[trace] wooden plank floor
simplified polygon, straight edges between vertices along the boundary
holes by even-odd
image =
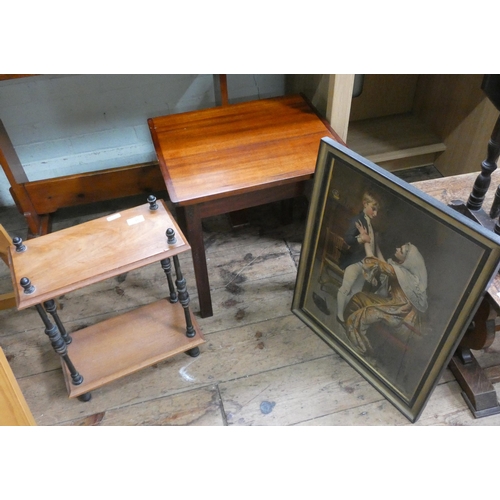
[[[232,230],[226,217],[207,219],[204,225],[208,264],[215,316],[198,320],[207,342],[200,347],[201,355],[195,359],[182,354],[96,390],[88,404],[68,398],[59,361],[44,333],[41,321],[33,308],[21,312],[10,310],[0,312],[0,345],[4,351],[38,425],[43,426],[127,425],[210,426],[279,426],[412,425],[355,371],[294,316],[290,311],[307,209],[305,200],[296,200],[294,206],[294,223],[286,226],[280,225],[278,205],[266,206],[247,211],[250,225]],[[166,280],[160,265],[154,264],[69,294],[59,298],[60,315],[70,332],[105,318],[168,295]],[[416,426],[458,425],[473,426],[494,426],[500,424],[500,415],[475,420],[461,395],[460,387],[447,369]],[[99,211],[67,210],[57,216],[53,226],[55,230],[125,208],[124,203],[137,204],[142,200],[123,200],[99,207]],[[27,229],[21,216],[13,208],[0,208],[0,221],[10,234],[25,237]],[[500,337],[485,352],[475,353],[480,364],[493,371],[500,367]],[[181,258],[192,302],[192,309],[198,317],[198,305],[190,254]],[[7,268],[1,267],[0,294],[11,286]]]

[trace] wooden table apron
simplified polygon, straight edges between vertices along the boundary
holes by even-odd
[[[321,138],[327,136],[342,143],[340,138],[302,95],[290,96],[268,99],[149,119],[148,123],[158,159],[170,199],[174,203],[180,226],[191,246],[201,317],[213,316],[209,281],[201,221],[205,218],[272,202],[289,199],[303,194],[307,180],[313,178]]]
[[[207,264],[203,238],[202,223],[202,218],[223,214],[228,212],[292,198],[303,194],[306,181],[299,181],[284,185],[278,190],[271,188],[215,200],[184,206],[176,206],[176,212],[179,224],[191,246],[196,283],[198,291],[201,316],[206,317],[213,315]]]

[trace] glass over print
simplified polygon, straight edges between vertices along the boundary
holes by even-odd
[[[306,233],[303,245],[292,310],[413,422],[417,419],[470,321],[499,265],[499,238],[486,230],[334,141],[325,138],[321,143]]]

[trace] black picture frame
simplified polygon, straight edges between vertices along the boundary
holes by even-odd
[[[500,265],[500,237],[340,144],[325,137],[320,145],[305,234],[302,248],[292,306],[292,311],[412,422],[417,421],[442,373],[449,362]],[[372,206],[371,230],[359,228],[353,232],[353,219],[363,216]],[[361,245],[365,252],[359,261],[354,255]],[[363,239],[377,244],[365,246]],[[350,296],[344,293],[349,288]]]

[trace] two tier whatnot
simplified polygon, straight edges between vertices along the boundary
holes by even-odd
[[[69,396],[85,400],[90,399],[90,392],[110,382],[182,352],[196,357],[199,353],[199,345],[204,342],[203,335],[189,307],[189,297],[179,261],[178,255],[191,249],[164,203],[151,197],[146,204],[24,242],[15,237],[10,252],[10,266],[19,310],[34,306],[40,315],[54,350],[60,355]],[[146,305],[68,335],[58,314],[54,298],[92,284],[147,265],[159,261],[166,276],[169,292],[169,297]]]

